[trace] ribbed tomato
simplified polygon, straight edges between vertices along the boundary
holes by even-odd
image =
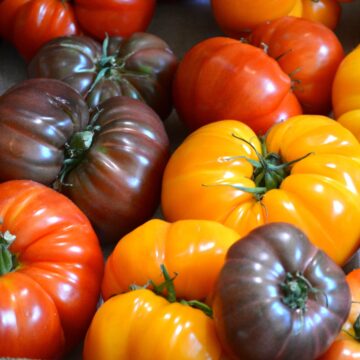
[[[265,47],[268,55],[277,60],[282,70],[292,78],[293,90],[305,113],[329,115],[332,107],[331,98],[332,84],[337,70],[344,56],[343,46],[333,31],[320,23],[306,19],[288,16],[269,22],[267,22],[255,28],[250,37],[251,44]]]
[[[175,107],[180,117],[191,130],[211,122],[226,119],[234,119],[245,122],[257,133],[263,134],[275,123],[302,112],[301,107],[291,90],[291,82],[289,76],[283,72],[277,62],[265,53],[262,49],[225,37],[216,37],[201,41],[187,52],[179,65],[175,76],[173,88]]]
[[[86,216],[66,197],[41,184],[25,180],[14,180],[0,184],[0,215],[1,219],[0,258],[0,357],[43,359],[57,359],[63,356],[82,340],[95,312],[100,293],[100,287],[103,271],[103,257],[98,240]]]
[[[102,294],[104,299],[108,299],[111,295],[127,292],[131,284],[145,285],[150,279],[158,283],[162,280],[160,265],[165,265],[170,274],[177,274],[174,284],[178,298],[204,300],[211,295],[215,281],[224,261],[225,255],[228,249],[239,237],[235,231],[219,223],[205,220],[184,220],[171,223],[158,219],[152,219],[126,235],[119,241],[107,260],[102,286]]]
[[[163,170],[167,161],[169,141],[162,121],[152,109],[143,102],[126,97],[117,96],[107,100],[92,113],[90,119],[88,109],[80,94],[62,81],[51,79],[30,79],[15,86],[2,95],[0,99],[0,164],[5,169],[0,175],[0,180],[20,179],[31,179],[56,188],[71,198],[88,216],[102,241],[117,242],[121,236],[151,217],[155,211],[160,201],[160,190]]]
[[[177,59],[166,42],[154,35],[147,33],[136,33],[127,38],[112,36],[103,41],[103,45],[87,36],[70,36],[57,38],[45,44],[37,53],[28,66],[28,73],[30,77],[37,77],[54,78],[66,82],[82,94],[90,108],[94,108],[103,101],[113,96],[128,96],[135,99],[142,100],[150,106],[164,119],[168,116],[172,109],[171,88],[173,76],[177,65]]]
[[[304,231],[312,242],[323,250],[339,264],[344,264],[359,247],[360,231],[360,144],[351,132],[332,119],[323,116],[303,115],[291,118],[272,127],[262,143],[249,127],[240,122],[232,120],[219,121],[202,127],[188,136],[172,155],[166,167],[163,179],[162,194],[162,207],[165,218],[169,221],[175,221],[181,219],[206,219],[218,221],[234,229],[243,236],[256,227],[265,223],[282,221],[294,224]]]
[[[334,79],[332,91],[332,99],[334,114],[337,120],[344,126],[353,132],[356,137],[360,140],[360,89],[359,85],[360,81],[360,74],[358,70],[360,63],[360,44],[348,54],[346,56],[339,66]]]
[[[228,251],[225,263],[219,275],[215,289],[213,308],[216,328],[223,345],[231,355],[230,359],[253,360],[305,360],[316,359],[327,349],[338,334],[349,313],[351,303],[351,295],[343,270],[322,251],[310,243],[303,232],[288,223],[272,223],[257,228],[232,246]]]
[[[12,42],[20,53],[26,60],[30,60],[39,48],[48,41],[59,36],[78,34],[84,31],[101,40],[105,38],[106,34],[113,35],[128,36],[137,31],[145,31],[152,18],[156,2],[151,0],[28,0],[0,0],[0,35]]]
[[[83,360],[97,360],[101,359],[112,360],[166,360],[170,359],[183,360],[217,360],[224,359],[222,348],[217,337],[214,321],[200,310],[178,302],[171,302],[147,289],[140,289],[112,297],[101,306],[95,315],[89,328],[85,339],[83,355]]]

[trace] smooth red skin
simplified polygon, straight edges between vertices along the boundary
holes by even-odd
[[[294,92],[302,106],[304,113],[328,115],[331,110],[331,95],[332,85],[337,68],[344,57],[344,51],[340,42],[333,31],[322,24],[317,22],[301,18],[293,17],[282,17],[282,18],[262,24],[255,29],[251,36],[251,44],[258,46],[266,44],[268,55],[277,60],[283,71],[293,79],[299,80],[301,83],[294,83]]]
[[[64,35],[71,35],[80,33],[75,18],[74,10],[69,3],[58,0],[39,0],[17,1],[16,5],[12,4],[13,0],[4,0],[0,5],[0,13],[7,19],[4,26],[8,29],[3,31],[8,39],[12,41],[19,52],[28,62],[32,57],[43,44],[53,38]]]
[[[17,255],[20,266],[13,272],[0,276],[0,356],[51,359],[58,358],[69,351],[82,340],[94,314],[99,297],[104,261],[98,240],[87,218],[70,200],[57,192],[36,182],[25,180],[14,180],[0,184],[0,213],[3,220],[2,231],[8,230],[17,237],[10,249],[12,253]]]
[[[186,53],[176,72],[173,87],[173,93],[174,105],[180,117],[192,131],[208,123],[220,120],[229,119],[239,120],[247,124],[258,134],[263,134],[275,123],[294,115],[300,114],[302,110],[291,90],[290,78],[284,73],[276,62],[265,54],[262,50],[250,45],[225,37],[215,37],[200,42]]]
[[[110,35],[119,35],[125,37],[129,36],[135,32],[145,31],[149,25],[153,15],[156,3],[156,0],[75,0],[75,11],[76,17],[80,24],[83,30],[96,38],[101,40],[105,38],[106,34]]]

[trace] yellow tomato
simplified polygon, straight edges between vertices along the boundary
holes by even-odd
[[[355,134],[358,140],[360,140],[360,128],[359,124],[360,116],[360,74],[359,70],[360,66],[360,44],[344,58],[338,69],[334,79],[332,97],[334,114],[337,120]]]
[[[265,223],[281,221],[291,223],[303,230],[312,242],[323,250],[338,264],[344,264],[357,249],[360,243],[360,145],[352,133],[337,122],[323,116],[302,115],[291,118],[272,127],[263,146],[252,130],[242,123],[232,120],[219,121],[205,126],[190,134],[171,156],[164,173],[162,191],[162,207],[165,217],[169,222],[181,219],[206,219],[220,222],[234,229],[243,236],[256,227]]]

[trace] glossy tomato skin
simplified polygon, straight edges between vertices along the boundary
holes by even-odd
[[[337,70],[333,84],[332,95],[332,101],[335,118],[342,124],[350,130],[360,139],[359,118],[360,120],[360,89],[359,85],[360,77],[357,70],[360,65],[360,46],[358,46],[348,54],[347,54]]]
[[[162,297],[155,295],[151,290],[141,289],[112,297],[101,306],[95,315],[87,333],[85,340],[83,354],[84,360],[95,360],[99,359],[116,360],[149,360],[153,359],[162,360],[170,359],[185,360],[201,359],[218,360],[222,358],[222,350],[217,337],[213,320],[200,310],[176,302],[170,303]]]
[[[293,115],[300,114],[302,110],[291,90],[290,78],[284,73],[276,62],[265,54],[263,50],[236,40],[224,37],[214,37],[200,42],[187,52],[179,65],[175,76],[173,88],[174,104],[179,116],[192,131],[208,123],[225,119],[234,119],[245,122],[257,133],[265,133],[272,124],[283,120]]]
[[[109,36],[116,35],[127,37],[136,32],[145,31],[150,23],[155,9],[156,0],[75,0],[75,11],[76,17],[81,27],[85,32],[98,39],[103,40],[107,33]]]
[[[255,27],[262,22],[275,19],[289,14],[297,6],[300,1],[294,0],[271,0],[266,2],[259,0],[211,0],[212,11],[216,21],[225,34],[233,37],[238,38],[245,33],[249,33]]]
[[[328,348],[339,332],[349,313],[351,297],[349,287],[346,281],[344,272],[323,252],[311,244],[302,231],[287,223],[273,223],[257,228],[232,246],[228,251],[225,264],[220,273],[215,290],[213,306],[215,324],[222,343],[236,359],[252,360],[273,359],[284,359],[304,360],[315,359]],[[318,289],[316,293],[309,292],[304,300],[306,304],[303,310],[299,307],[292,309],[290,303],[286,302],[287,293],[284,288],[289,274],[293,276],[298,273],[306,278],[312,288]]]
[[[317,1],[311,0],[302,0],[302,13],[301,17],[310,20],[319,22],[323,24],[334,31],[340,19],[341,13],[341,7],[337,0],[321,0]]]
[[[228,249],[239,237],[235,231],[219,223],[205,220],[184,220],[173,223],[158,219],[152,219],[124,236],[118,243],[106,261],[105,271],[102,286],[102,296],[106,300],[112,295],[127,292],[130,285],[135,284],[141,285],[147,283],[150,278],[159,285],[163,280],[160,270],[160,265],[164,264],[169,274],[177,274],[174,284],[178,298],[190,300],[204,300],[212,293],[215,281],[224,262],[225,255]],[[139,263],[144,265],[139,267]]]
[[[122,95],[145,101],[149,105],[164,119],[168,116],[172,108],[171,90],[172,80],[177,64],[177,59],[167,43],[157,36],[147,33],[136,33],[127,38],[122,38],[117,36],[109,37],[106,54],[104,54],[100,43],[86,36],[71,36],[58,38],[46,43],[33,58],[28,67],[29,77],[41,77],[54,78],[65,81],[77,90],[86,98],[88,105],[92,108],[109,97]]]
[[[287,162],[306,157],[289,167],[289,173],[277,188],[267,190],[259,200],[249,192],[239,188],[255,188],[253,177],[254,167],[247,159],[259,160],[254,150],[245,141],[249,142],[261,154],[262,150],[259,140],[251,129],[243,123],[232,120],[216,122],[205,126],[190,134],[171,156],[164,173],[162,191],[162,209],[166,220],[173,222],[182,219],[205,219],[218,221],[236,230],[243,237],[251,230],[266,223],[282,221],[291,223],[304,231],[312,242],[323,250],[339,264],[344,264],[358,248],[360,235],[360,170],[359,163],[360,153],[359,143],[351,132],[333,120],[322,116],[303,115],[290,118],[272,127],[266,138],[267,151],[279,154],[283,162]],[[189,199],[196,199],[190,206]]]
[[[360,356],[360,342],[353,337],[355,335],[353,327],[356,320],[360,313],[360,307],[359,303],[360,297],[360,269],[356,269],[347,274],[346,279],[350,288],[352,302],[349,316],[344,325],[340,333],[327,351],[318,360],[345,360],[358,359]]]
[[[74,132],[82,130],[88,124],[88,109],[85,102],[77,92],[68,85],[58,80],[46,79],[33,79],[25,81],[10,88],[0,97],[0,127],[1,131],[0,142],[0,163],[3,168],[0,177],[2,181],[17,179],[30,179],[44,184],[49,185],[55,180],[62,166],[64,158],[64,145]]]
[[[101,239],[107,242],[116,242],[126,233],[147,220],[153,215],[160,201],[160,192],[162,176],[169,154],[169,141],[163,123],[154,111],[143,102],[125,97],[113,97],[102,103],[98,108],[98,112],[94,112],[90,121],[96,129],[90,147],[84,154],[80,162],[68,174],[64,179],[65,186],[61,186],[61,191],[71,198],[85,213],[92,222]]]
[[[57,0],[5,0],[0,3],[0,23],[3,23],[0,27],[0,35],[13,42],[16,48],[25,59],[29,61],[39,48],[45,43],[51,39],[60,36],[78,34],[80,31],[77,24],[72,6],[69,2]]]
[[[251,35],[251,43],[256,46],[262,46],[265,44],[268,55],[277,60],[283,71],[292,78],[294,93],[298,99],[305,113],[326,115],[330,112],[332,105],[331,100],[332,84],[338,67],[344,56],[344,52],[340,42],[334,33],[324,25],[320,23],[301,18],[291,17],[283,17],[283,18],[262,24],[255,29]]]
[[[6,357],[48,359],[59,358],[81,341],[96,310],[103,270],[103,257],[98,240],[87,218],[69,199],[49,188],[29,180],[17,180],[0,183],[0,215],[2,219],[1,231],[10,231],[16,238],[9,250],[16,256],[18,264],[13,271],[0,276],[0,357]]]

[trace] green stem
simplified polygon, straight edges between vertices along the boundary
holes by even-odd
[[[270,190],[279,188],[282,182],[290,173],[290,166],[300,161],[312,154],[311,152],[288,162],[283,162],[279,154],[267,151],[265,139],[264,136],[260,138],[262,153],[260,153],[254,145],[249,141],[234,134],[232,136],[246,143],[254,152],[257,158],[256,160],[245,156],[232,156],[224,157],[225,161],[230,161],[235,159],[242,158],[249,162],[254,168],[252,176],[255,186],[253,187],[245,187],[238,184],[226,183],[202,184],[202,186],[229,186],[252,194],[256,200],[260,201],[266,192]]]
[[[8,273],[12,271],[16,268],[17,264],[16,255],[12,254],[9,248],[13,242],[14,242],[16,237],[9,232],[10,231],[6,231],[4,232],[0,232],[0,276]]]
[[[64,148],[64,159],[62,167],[56,180],[53,185],[53,188],[57,190],[61,190],[62,186],[71,186],[71,184],[65,183],[65,179],[68,174],[84,159],[86,152],[90,149],[93,142],[94,137],[95,133],[100,130],[100,126],[96,124],[97,119],[101,112],[100,110],[93,115],[91,120],[87,127],[83,130],[77,132],[73,134],[69,141],[65,143]]]
[[[176,272],[173,277],[170,276],[164,264],[160,264],[161,271],[165,281],[159,284],[156,284],[151,280],[148,281],[145,286],[140,286],[133,284],[130,286],[130,290],[135,290],[145,288],[151,286],[153,290],[157,295],[164,296],[164,292],[166,292],[166,299],[171,303],[179,302],[184,305],[199,309],[204,312],[206,316],[212,317],[213,313],[211,307],[204,303],[198,300],[191,300],[177,299],[174,281],[178,274]]]
[[[322,293],[325,298],[326,307],[328,307],[328,302],[326,294],[320,290],[312,286],[310,282],[304,275],[299,272],[294,273],[296,274],[286,273],[285,281],[279,285],[283,291],[283,297],[282,299],[285,304],[288,305],[291,310],[301,310],[302,314],[306,309],[306,304],[310,293],[317,295],[318,293]]]

